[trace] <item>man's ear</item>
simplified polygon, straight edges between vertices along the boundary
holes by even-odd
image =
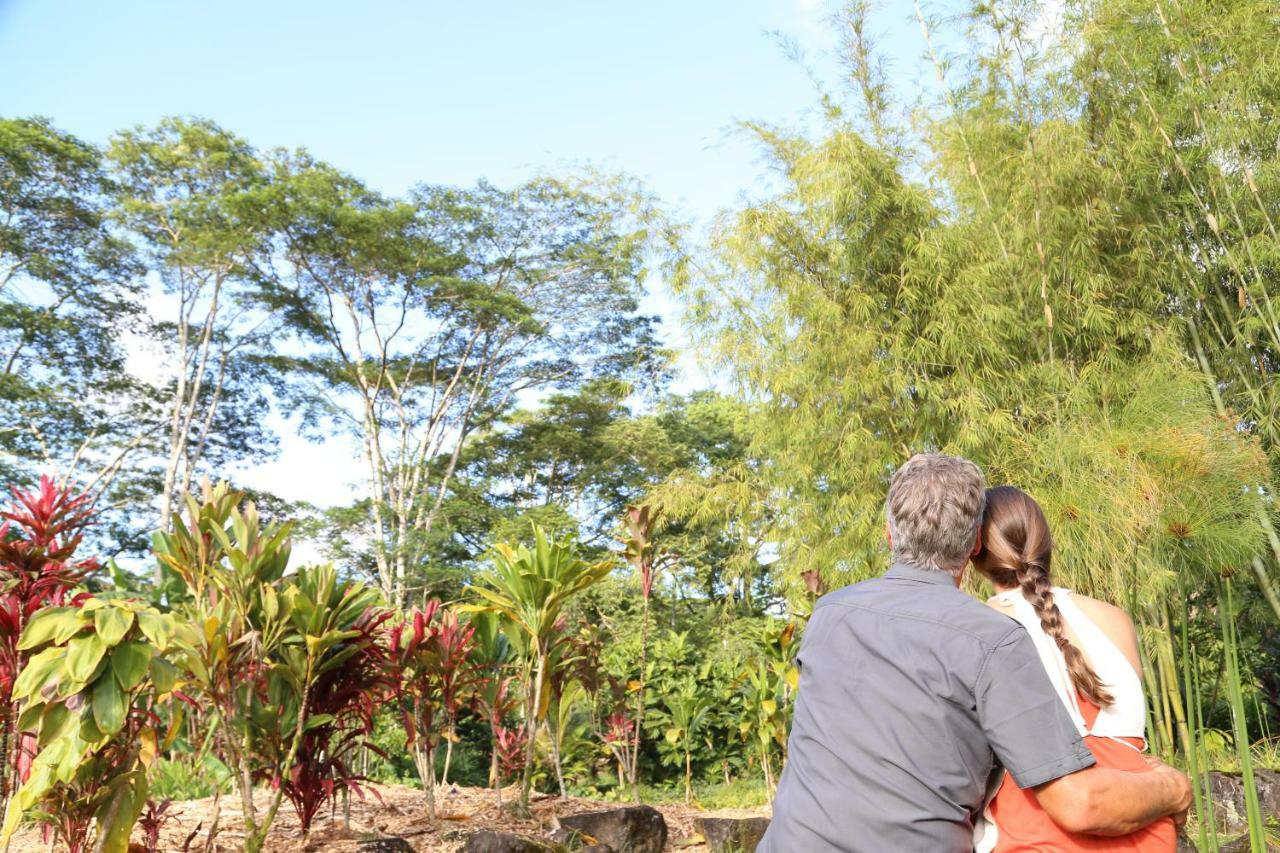
[[[893,548],[892,531],[891,526],[887,519],[886,519],[884,531],[885,535],[885,540],[891,552]]]
[[[973,547],[970,556],[972,557],[976,556],[981,552],[983,544],[982,541],[982,529],[979,527],[976,533]]]

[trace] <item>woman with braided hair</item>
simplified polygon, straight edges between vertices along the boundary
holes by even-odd
[[[988,490],[979,551],[973,558],[974,567],[990,580],[997,593],[987,603],[1025,625],[1052,683],[1100,767],[1137,771],[1147,771],[1145,731],[1146,709],[1136,631],[1129,616],[1120,608],[1051,585],[1052,538],[1044,514],[1031,497],[1015,487],[1003,486]],[[976,853],[1066,853],[1070,851],[1140,851],[1144,853],[1170,853],[1176,848],[1176,829],[1168,817],[1128,836],[1105,838],[1076,834],[1061,829],[1040,806],[1033,791],[1020,789],[1006,772],[993,782],[991,797],[975,832]]]

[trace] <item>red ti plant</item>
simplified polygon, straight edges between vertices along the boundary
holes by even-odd
[[[100,567],[95,559],[73,559],[85,530],[92,522],[94,512],[91,496],[57,486],[52,479],[42,476],[35,492],[12,489],[13,503],[0,513],[0,689],[0,804],[7,801],[17,783],[25,780],[36,748],[31,735],[23,735],[14,743],[16,719],[12,696],[14,682],[26,663],[27,654],[17,649],[22,632],[33,615],[43,607],[63,605],[69,592]]]
[[[435,757],[439,739],[443,735],[451,745],[458,711],[472,682],[474,671],[468,659],[475,628],[460,624],[456,614],[442,610],[440,602],[432,600],[424,609],[411,611],[409,620],[391,628],[388,646],[395,678],[394,695],[399,703],[407,741],[426,794],[429,815],[435,820]]]
[[[620,788],[624,782],[629,764],[629,751],[631,747],[634,728],[634,722],[627,714],[626,709],[620,708],[605,718],[602,739],[617,763],[618,769],[618,783]]]
[[[476,682],[477,670],[469,663],[475,632],[474,626],[461,623],[456,612],[444,609],[440,615],[439,625],[432,642],[434,653],[435,676],[444,713],[444,736],[446,740],[446,752],[440,784],[447,786],[453,746],[457,741],[456,726],[459,712],[467,695]]]
[[[495,756],[498,775],[496,788],[501,805],[501,787],[504,780],[513,780],[521,775],[527,762],[528,733],[524,723],[512,728],[500,725],[495,728]]]
[[[369,607],[349,629],[348,636],[334,652],[343,662],[321,673],[312,681],[307,728],[301,738],[295,762],[281,782],[284,794],[294,808],[304,835],[308,833],[315,816],[341,792],[350,791],[363,799],[365,778],[354,770],[354,757],[361,746],[379,751],[367,741],[373,730],[375,713],[395,687],[388,649],[381,643],[382,627],[392,614],[379,608]]]
[[[181,812],[172,811],[173,801],[167,798],[158,802],[148,799],[144,810],[136,823],[142,837],[141,848],[146,853],[160,853],[161,831],[172,820],[180,816]],[[187,836],[181,850],[186,853],[200,831],[201,825],[197,825]]]

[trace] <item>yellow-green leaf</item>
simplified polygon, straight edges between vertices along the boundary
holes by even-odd
[[[73,638],[67,645],[66,669],[67,677],[73,682],[88,682],[93,676],[95,670],[105,654],[106,646],[98,635],[89,635]]]
[[[86,623],[78,609],[71,607],[51,607],[37,612],[23,631],[17,646],[18,650],[27,650],[54,640],[60,631],[70,626],[73,634]]]
[[[119,731],[124,723],[126,708],[126,696],[114,677],[105,677],[98,680],[92,693],[92,712],[94,721],[100,731],[105,735],[112,735]]]
[[[107,606],[94,611],[94,626],[98,636],[107,646],[114,646],[122,640],[132,626],[135,618],[133,612],[112,606]]]
[[[160,651],[164,651],[170,643],[174,633],[174,625],[171,617],[150,611],[142,611],[136,614],[139,628],[142,632],[156,647]],[[211,621],[216,623],[216,619]]]
[[[150,664],[150,674],[157,691],[162,694],[170,692],[175,688],[178,676],[178,670],[171,662],[159,657],[152,657]]]
[[[112,651],[110,661],[112,672],[123,690],[129,691],[138,685],[146,674],[152,658],[153,651],[151,646],[142,642],[131,641],[120,644]]]
[[[112,781],[112,793],[97,811],[97,836],[96,853],[127,853],[132,831],[145,805],[147,790],[146,774],[142,771],[136,770]]]
[[[36,694],[56,671],[62,667],[67,654],[66,647],[49,647],[31,657],[15,682],[13,689],[14,699],[22,699]]]

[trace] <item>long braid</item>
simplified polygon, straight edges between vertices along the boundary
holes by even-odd
[[[1054,599],[1050,579],[1052,540],[1046,520],[1036,502],[1020,490],[1008,485],[988,490],[983,529],[983,548],[973,561],[984,575],[1003,586],[1017,585],[1038,616],[1043,631],[1055,641],[1061,651],[1073,685],[1089,701],[1101,707],[1109,706],[1114,700],[1081,652],[1067,637],[1061,613]]]
[[[1061,613],[1054,599],[1047,569],[1036,562],[1030,561],[1022,564],[1016,571],[1018,583],[1024,597],[1035,611],[1046,634],[1056,642],[1064,658],[1070,678],[1078,691],[1087,699],[1100,707],[1111,705],[1114,700],[1080,650],[1067,638]]]

